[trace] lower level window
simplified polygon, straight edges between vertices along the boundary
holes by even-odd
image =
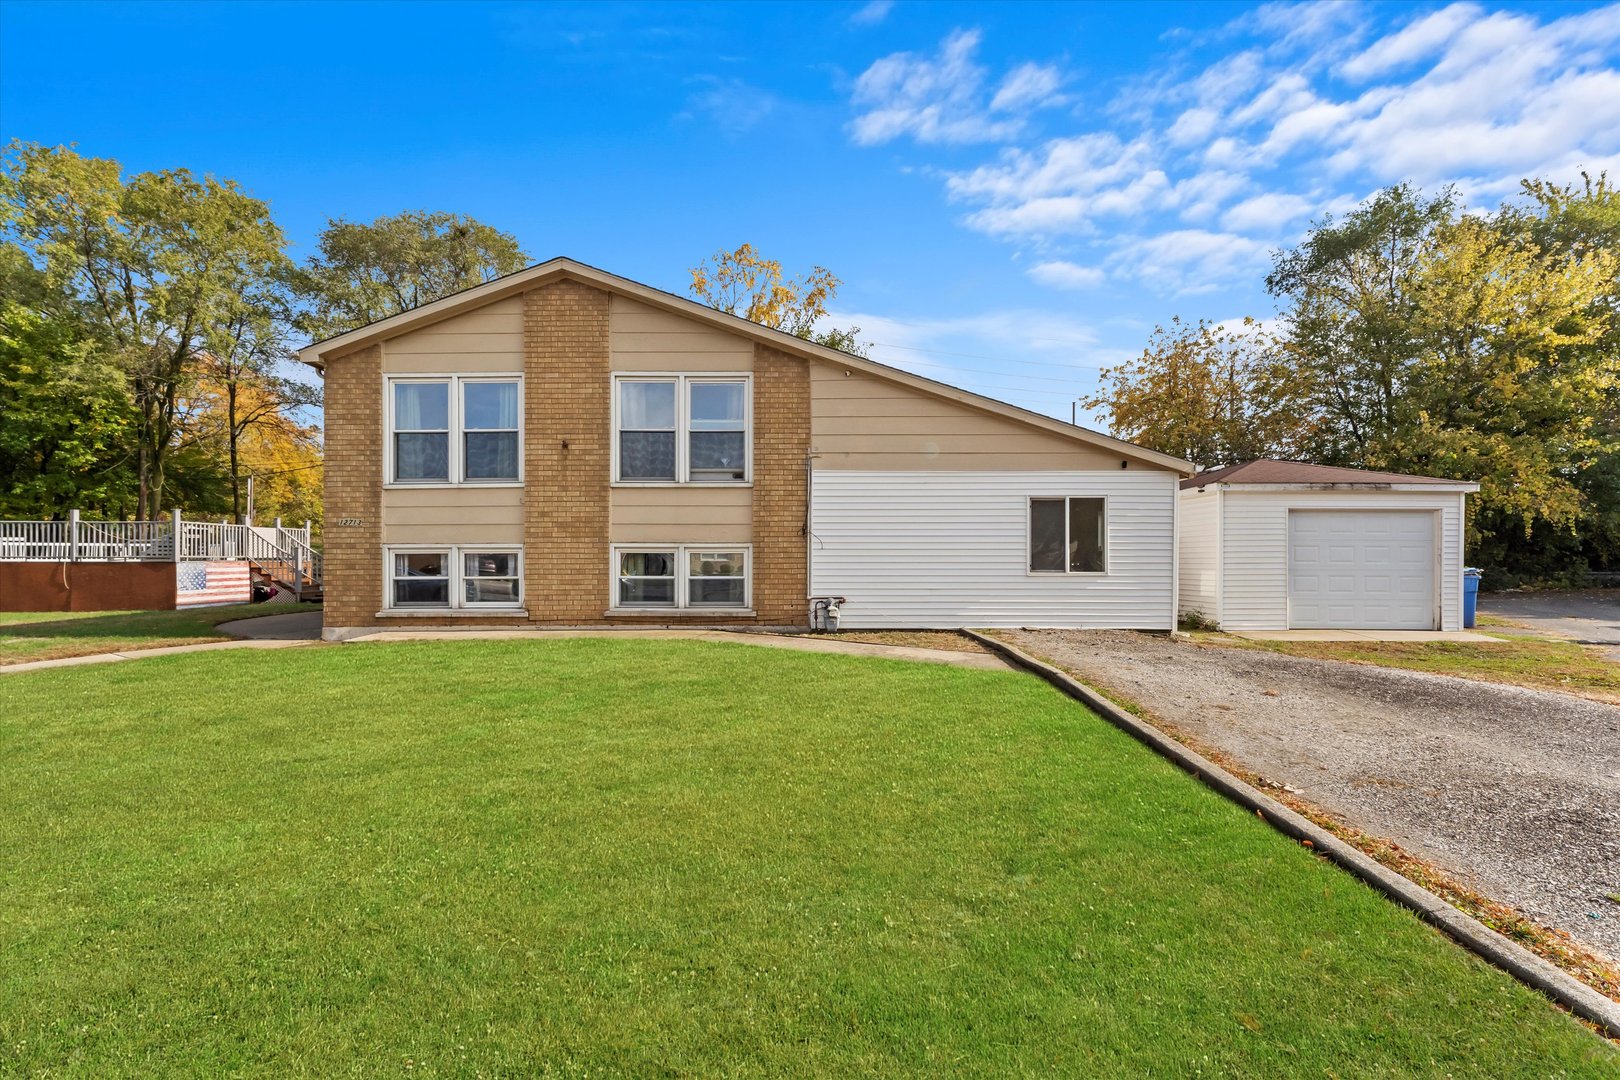
[[[624,608],[680,608],[743,609],[748,606],[748,552],[747,548],[717,549],[675,546],[662,547],[615,548],[614,555],[616,580],[613,606]]]
[[[393,607],[448,607],[450,602],[449,551],[396,553],[393,557]]]
[[[1071,497],[1067,498],[1032,498],[1029,502],[1029,570],[1038,573],[1103,573],[1106,568],[1106,535],[1105,500],[1100,497]]]
[[[521,605],[521,556],[519,550],[463,547],[390,549],[386,558],[390,571],[388,606],[394,609],[514,608]]]

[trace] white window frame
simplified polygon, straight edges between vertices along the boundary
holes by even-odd
[[[384,488],[394,488],[521,487],[524,481],[525,407],[526,403],[524,377],[521,372],[480,372],[476,374],[442,373],[411,373],[389,374],[384,377]],[[395,402],[394,385],[398,383],[444,383],[449,385],[448,480],[396,480],[395,475]],[[463,388],[467,383],[516,383],[518,398],[517,433],[517,479],[466,479],[465,474],[465,401]],[[442,550],[433,546],[424,550]]]
[[[526,599],[524,580],[524,545],[496,543],[444,544],[419,543],[387,545],[383,549],[383,611],[392,614],[417,614],[431,616],[457,612],[517,612],[523,610]],[[394,602],[394,555],[415,553],[444,553],[448,561],[449,603],[443,606],[396,606]],[[465,600],[464,556],[484,553],[515,555],[519,597],[515,604],[482,602],[470,603]]]
[[[1100,577],[1109,574],[1111,543],[1111,519],[1108,495],[1100,494],[1073,493],[1069,494],[1031,495],[1026,498],[1024,512],[1024,521],[1026,536],[1023,560],[1025,573],[1028,577],[1052,577],[1063,576],[1086,577]],[[1069,531],[1071,523],[1069,503],[1073,499],[1100,500],[1103,504],[1103,522],[1102,569],[1095,571],[1077,571],[1069,568]],[[1064,505],[1064,568],[1060,570],[1036,570],[1031,567],[1033,550],[1032,509],[1034,501],[1062,501]]]
[[[754,458],[753,441],[754,427],[752,373],[746,372],[615,371],[611,375],[611,446],[610,485],[616,487],[680,487],[715,488],[752,486]],[[620,385],[625,382],[674,382],[676,386],[676,416],[675,439],[676,467],[674,480],[620,480]],[[744,388],[744,426],[745,462],[742,480],[691,480],[689,458],[691,385],[704,382],[719,383],[742,383]]]
[[[750,544],[722,542],[704,543],[655,543],[614,544],[610,546],[609,565],[609,605],[607,614],[656,614],[689,616],[752,614],[752,548]],[[670,553],[675,559],[674,605],[621,606],[619,602],[619,584],[621,556],[630,553]],[[691,604],[689,583],[691,579],[689,554],[704,552],[741,552],[743,557],[743,576],[744,594],[742,607],[726,607]]]

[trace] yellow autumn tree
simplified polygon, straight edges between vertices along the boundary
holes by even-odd
[[[857,340],[860,327],[817,329],[842,282],[826,268],[814,265],[809,273],[796,278],[785,277],[781,262],[761,256],[751,244],[745,243],[733,251],[720,250],[691,271],[690,294],[701,303],[773,329],[864,357],[868,347]]]
[[[1144,352],[1136,358],[1101,370],[1098,391],[1081,401],[1085,408],[1098,411],[1114,434],[1211,468],[1261,457],[1293,457],[1312,422],[1302,413],[1297,373],[1277,339],[1255,320],[1245,319],[1239,327],[1223,327],[1203,321],[1190,325],[1174,318],[1168,326],[1156,327]]]

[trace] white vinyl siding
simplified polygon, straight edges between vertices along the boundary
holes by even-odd
[[[1219,512],[1221,494],[1217,489],[1184,491],[1180,497],[1179,570],[1179,606],[1182,613],[1196,613],[1211,621],[1220,620],[1219,581]]]
[[[865,471],[816,469],[812,482],[812,596],[843,595],[842,625],[849,628],[897,628],[1026,626],[1167,629],[1173,624],[1174,526],[1177,478],[1169,472],[1145,469],[1097,471]],[[1029,572],[1029,499],[1071,497],[1106,498],[1107,571],[1093,574],[1045,574]]]
[[[1290,510],[1428,510],[1438,512],[1438,588],[1442,630],[1461,630],[1462,513],[1464,496],[1456,492],[1388,492],[1357,490],[1246,491],[1238,484],[1221,491],[1221,625],[1223,630],[1277,630],[1289,627],[1288,551]]]

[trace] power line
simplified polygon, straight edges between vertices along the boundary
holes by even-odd
[[[1064,378],[1045,376],[1032,376],[1019,373],[994,370],[963,367],[932,361],[925,360],[918,362],[947,371],[982,374],[1033,381],[1057,383],[1067,385],[1073,385],[1077,379],[1072,377]]]
[[[890,343],[870,342],[872,346],[937,355],[942,355],[987,360],[1000,363],[1010,363],[1049,368],[1070,368],[1082,370],[1103,370],[1107,365],[1072,364],[1068,363],[1025,360],[981,354],[977,354],[899,345]]]

